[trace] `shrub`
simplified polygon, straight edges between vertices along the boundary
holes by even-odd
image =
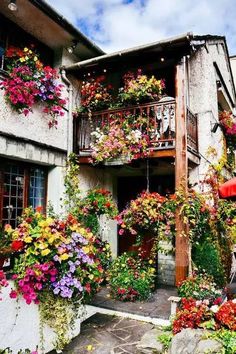
[[[210,243],[209,241],[206,241],[202,244],[195,244],[194,248],[193,249],[192,258],[199,271],[204,272],[205,272],[209,275],[212,276],[215,282],[218,286],[223,286],[226,282],[226,278],[223,265],[221,261],[220,254],[217,247],[214,243]]]
[[[142,300],[146,299],[150,296],[151,292],[154,287],[155,273],[155,269],[151,267],[149,263],[142,261],[138,258],[132,257],[125,253],[114,260],[110,268],[109,273],[109,282],[111,290],[111,295],[115,298],[122,301],[129,301]]]
[[[217,301],[222,293],[221,290],[217,289],[216,285],[211,278],[205,275],[198,275],[194,277],[189,277],[181,283],[179,287],[178,288],[178,295],[184,298],[193,298],[197,300],[208,300],[212,305],[217,298]]]

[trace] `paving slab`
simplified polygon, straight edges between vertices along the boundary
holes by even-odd
[[[152,324],[131,319],[101,314],[96,314],[82,323],[80,335],[73,340],[63,351],[63,353],[74,354],[122,354],[124,353],[133,354],[137,353],[136,345],[140,340],[143,335],[154,327]]]
[[[157,318],[165,319],[169,319],[170,313],[170,303],[167,299],[171,296],[177,296],[177,290],[173,287],[164,286],[159,288],[152,294],[150,298],[145,301],[127,302],[123,302],[111,298],[109,292],[109,287],[103,287],[99,293],[95,295],[91,302],[92,306],[100,307],[108,309],[144,316],[149,316]]]

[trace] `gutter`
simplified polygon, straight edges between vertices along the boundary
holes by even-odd
[[[67,158],[73,151],[73,116],[72,111],[73,107],[72,103],[73,93],[73,88],[72,84],[66,75],[66,73],[65,69],[62,68],[61,71],[61,77],[64,83],[67,85],[68,89],[68,110],[67,117],[68,115],[67,122]]]
[[[186,34],[169,38],[168,39],[139,46],[119,51],[89,59],[79,62],[76,63],[71,65],[65,66],[65,70],[67,71],[71,71],[82,68],[87,66],[91,66],[105,61],[111,59],[122,57],[129,54],[137,54],[143,51],[148,49],[150,50],[159,46],[161,47],[167,45],[169,45],[175,43],[181,42],[184,40],[189,41],[193,38],[193,34],[190,32],[186,33]]]
[[[77,39],[81,39],[84,44],[85,45],[95,52],[95,55],[99,55],[104,54],[104,51],[100,48],[93,42],[90,40],[72,24],[62,15],[56,11],[56,10],[43,0],[29,0],[29,1],[32,5],[36,7],[55,22],[65,29],[68,33],[72,34]]]

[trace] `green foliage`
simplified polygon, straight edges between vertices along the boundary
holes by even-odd
[[[111,293],[113,297],[122,301],[126,301],[145,300],[150,296],[151,292],[154,287],[155,275],[155,269],[151,267],[147,261],[145,262],[137,257],[136,258],[132,257],[125,253],[115,259],[109,269],[108,276],[109,284],[111,289]]]
[[[207,273],[207,274],[212,276],[215,282],[218,286],[222,286],[226,283],[226,278],[220,255],[220,253],[216,245],[210,241],[206,241],[202,243],[204,244],[195,244],[193,248],[192,257],[193,261],[199,270],[199,271]]]
[[[164,347],[165,350],[167,350],[170,346],[173,336],[173,334],[171,333],[164,333],[160,335],[159,335],[157,339],[158,339],[158,341],[162,343]]]
[[[208,334],[208,337],[211,338],[218,340],[222,343],[224,348],[221,354],[235,354],[236,352],[236,332],[224,329],[220,329],[222,330],[215,331]]]
[[[189,277],[181,283],[181,284],[178,288],[178,295],[183,298],[193,298],[197,300],[206,300],[206,299],[212,302],[221,295],[222,295],[221,291],[217,288],[211,277],[204,275],[200,275],[193,277]]]
[[[79,168],[78,157],[76,154],[72,153],[69,157],[67,164],[67,166],[65,178],[64,182],[65,190],[65,194],[64,203],[71,212],[76,206],[80,198],[79,179]]]

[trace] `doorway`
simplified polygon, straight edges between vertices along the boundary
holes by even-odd
[[[117,183],[117,192],[118,208],[120,212],[126,208],[128,204],[132,199],[136,199],[141,192],[146,190],[147,186],[147,181],[146,176],[127,176],[125,177],[119,177]],[[170,193],[174,193],[174,187],[175,183],[174,179],[174,175],[169,175],[157,176],[153,175],[155,176],[150,176],[149,184],[149,188],[150,192],[156,192],[164,196],[167,192]],[[122,236],[118,234],[118,253],[119,255],[132,249],[132,245],[134,244],[135,240],[135,236],[131,235],[122,235]]]

